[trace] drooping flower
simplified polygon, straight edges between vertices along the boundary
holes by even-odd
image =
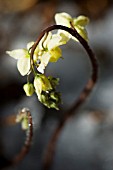
[[[45,35],[42,39],[38,46],[39,49],[42,49],[39,51],[43,50],[42,51],[41,55],[39,55],[40,65],[39,63],[38,71],[42,73],[43,75],[45,67],[47,66],[49,62],[57,62],[57,61],[62,55],[61,49],[58,47],[61,45],[66,44],[66,39],[65,39],[61,36],[58,34],[53,34],[50,32],[49,32],[46,38],[47,39],[45,39]],[[44,38],[45,40],[44,42],[43,43]]]
[[[89,18],[81,15],[81,16],[76,17],[78,18],[73,18],[68,14],[64,12],[62,13],[57,13],[55,16],[55,20],[57,25],[61,25],[66,26],[70,28],[73,26],[82,37],[87,41],[88,41],[87,31],[86,31],[85,27],[89,22]],[[62,35],[68,37],[68,39],[73,38],[71,39],[78,40],[76,39],[67,32],[65,31],[60,30],[57,32],[61,35],[62,32]]]
[[[6,51],[7,54],[17,60],[17,67],[21,75],[23,76],[27,75],[30,69],[30,56],[29,52],[30,46],[31,48],[34,43],[35,42],[33,42],[31,42],[27,44],[27,49],[18,49],[10,51]],[[34,56],[36,59],[36,53],[35,51]]]
[[[29,72],[30,68],[30,57],[28,53],[28,50],[24,49],[16,49],[18,50],[8,51],[6,53],[15,59],[19,60],[17,62],[17,67],[21,75],[24,76]]]

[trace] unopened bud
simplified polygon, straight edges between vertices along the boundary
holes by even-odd
[[[32,95],[34,92],[34,87],[32,83],[28,83],[24,85],[23,88],[27,96],[32,96]]]

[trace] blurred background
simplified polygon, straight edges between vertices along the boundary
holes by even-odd
[[[113,1],[111,0],[61,0],[0,0],[0,119],[6,116],[15,115],[17,114],[18,110],[24,107],[28,107],[31,111],[33,117],[34,129],[34,133],[32,145],[30,151],[22,162],[16,167],[10,167],[9,170],[41,170],[42,166],[42,161],[47,144],[50,139],[59,120],[64,111],[66,111],[77,98],[85,84],[90,77],[91,69],[90,63],[84,50],[78,43],[71,41],[64,47],[62,47],[64,60],[60,60],[54,64],[50,64],[47,69],[47,75],[52,75],[60,78],[59,90],[61,91],[63,103],[61,106],[61,111],[56,111],[47,109],[38,102],[36,95],[34,95],[30,98],[25,96],[23,89],[23,84],[26,83],[26,77],[22,77],[19,73],[16,67],[16,61],[8,56],[6,54],[6,50],[11,50],[21,48],[26,48],[26,44],[31,41],[35,41],[42,30],[46,27],[54,23],[54,14],[58,12],[66,12],[74,17],[81,14],[90,17],[90,23],[87,27],[90,42],[89,42],[98,59],[99,65],[99,72],[98,81],[94,90],[86,102],[79,111],[79,114],[68,121],[61,132],[58,140],[54,159],[51,170],[113,170]],[[0,128],[0,168],[1,170],[5,162],[4,161],[4,157],[9,158],[13,157],[20,149],[24,141],[25,135],[21,130],[20,126],[6,126]]]

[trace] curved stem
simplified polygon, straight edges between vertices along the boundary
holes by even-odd
[[[22,113],[23,115],[25,111],[26,113],[26,114],[28,121],[28,128],[26,132],[26,138],[23,146],[18,154],[13,158],[9,160],[7,159],[5,160],[6,162],[5,166],[1,168],[5,168],[10,166],[14,166],[18,164],[25,156],[28,152],[31,145],[32,138],[33,134],[33,127],[32,118],[31,114],[29,110],[24,110],[26,109],[22,110],[23,111],[19,112],[20,116]],[[6,117],[6,121],[5,120],[4,118],[4,122],[5,121],[6,123],[7,122],[7,118]],[[16,122],[16,118],[14,115],[15,119],[15,124]],[[14,121],[13,119],[13,123],[14,125]]]
[[[36,48],[41,39],[44,35],[44,34],[56,29],[60,29],[66,31],[76,38],[79,41],[86,51],[91,62],[92,68],[92,74],[90,80],[89,80],[84,88],[81,93],[78,99],[73,105],[65,114],[61,121],[59,122],[58,126],[55,130],[51,139],[47,147],[47,149],[45,155],[43,164],[43,168],[44,170],[48,170],[50,167],[53,160],[53,156],[55,151],[56,142],[58,138],[60,132],[68,119],[75,114],[76,109],[83,103],[92,90],[97,80],[98,74],[98,67],[97,60],[93,52],[86,41],[80,36],[76,30],[77,29],[70,28],[60,25],[53,25],[44,30],[33,46],[31,50],[31,58],[33,58],[34,51]]]

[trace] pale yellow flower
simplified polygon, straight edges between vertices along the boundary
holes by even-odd
[[[61,45],[66,44],[66,39],[65,39],[61,36],[58,34],[52,34],[50,31],[45,39],[46,34],[44,37],[43,37],[38,46],[41,55],[39,55],[40,63],[38,68],[37,68],[39,72],[41,72],[43,75],[46,66],[47,66],[49,62],[57,62],[57,61],[62,55],[61,49],[58,47]]]
[[[81,15],[81,16],[76,17],[78,18],[73,18],[68,14],[64,12],[62,13],[57,13],[55,16],[55,20],[57,25],[61,25],[71,28],[72,26],[73,24],[73,26],[82,37],[87,41],[88,39],[87,32],[85,28],[85,27],[89,22],[89,18]],[[69,40],[71,38],[77,41],[77,39],[72,36],[67,32],[62,30],[59,30],[58,33],[59,34],[61,35],[61,32],[64,37],[66,37],[64,36],[68,37]]]
[[[18,49],[10,51],[6,51],[7,54],[17,60],[17,67],[21,75],[23,76],[27,75],[30,69],[30,55],[28,51],[32,46],[34,43],[35,42],[31,42],[27,44],[27,49]],[[36,58],[36,53],[34,53],[34,57]]]

